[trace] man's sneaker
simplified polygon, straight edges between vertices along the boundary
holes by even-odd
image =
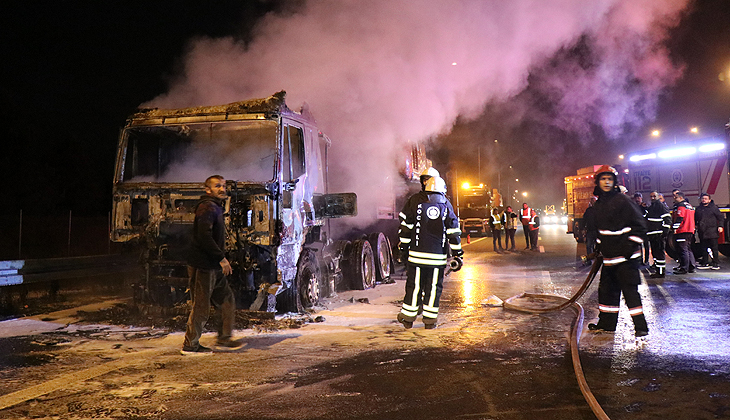
[[[689,272],[683,268],[681,268],[677,270],[674,270],[674,274],[681,275],[687,274]]]
[[[222,347],[230,348],[234,348],[242,346],[243,343],[237,340],[233,340],[229,338],[230,339],[218,339],[216,343],[217,346]]]
[[[603,331],[604,332],[615,332],[615,326],[613,329],[609,328],[605,328],[597,324],[589,323],[587,328],[591,331],[599,332]]]
[[[644,330],[636,330],[635,333],[635,337],[643,337],[648,335],[649,333],[648,331]]]
[[[204,355],[211,354],[213,353],[212,349],[209,348],[201,345],[196,346],[198,347],[193,347],[183,346],[181,353],[183,355]]]
[[[708,264],[701,264],[696,267],[696,268],[702,270],[710,269],[712,267]]]
[[[423,326],[425,326],[425,329],[434,329],[436,328],[436,324],[434,323],[427,323]]]
[[[397,316],[397,321],[401,323],[407,329],[413,328],[412,327],[414,322],[406,320],[403,315],[404,314],[399,313]]]
[[[718,265],[715,265],[711,266],[711,269],[714,270],[719,270],[720,268],[720,266]]]
[[[649,276],[651,278],[665,278],[665,274],[654,273]]]

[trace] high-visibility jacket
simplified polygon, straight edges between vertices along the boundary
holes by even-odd
[[[676,234],[683,233],[690,233],[694,234],[695,228],[695,210],[693,206],[685,200],[677,203],[673,218],[673,228]]]
[[[535,215],[536,216],[532,216],[529,221],[528,224],[530,230],[538,230],[540,225],[540,221],[539,216]]]
[[[449,248],[457,256],[463,254],[460,238],[459,222],[451,204],[443,194],[434,192],[420,192],[410,198],[399,215],[400,222],[399,238],[401,251],[407,251],[408,262],[420,266],[446,266]]]
[[[520,209],[520,218],[523,225],[528,225],[531,218],[531,210],[528,206],[528,208],[524,208]]]
[[[494,230],[502,230],[503,225],[505,221],[505,214],[503,213],[498,213],[496,214],[492,213],[491,216],[489,224],[491,229]]]

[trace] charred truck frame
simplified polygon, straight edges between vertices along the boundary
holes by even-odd
[[[113,223],[111,237],[112,241],[140,244],[145,272],[137,297],[149,302],[166,305],[186,300],[187,281],[185,251],[190,240],[195,206],[200,196],[205,193],[203,180],[215,173],[227,178],[229,196],[225,204],[227,235],[226,251],[234,269],[231,281],[241,308],[285,312],[300,312],[317,304],[321,297],[333,295],[336,290],[370,288],[378,281],[389,278],[393,262],[388,239],[380,232],[351,242],[331,239],[329,219],[357,215],[357,199],[354,193],[329,194],[327,159],[331,140],[318,130],[315,120],[305,107],[297,113],[287,108],[283,91],[269,97],[216,106],[175,109],[146,109],[130,116],[119,137],[113,193]]]

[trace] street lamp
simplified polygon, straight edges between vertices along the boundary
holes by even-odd
[[[690,130],[691,133],[696,134],[699,132],[699,128],[695,126],[696,127],[691,127]]]
[[[660,130],[656,130],[656,129],[651,132],[651,136],[655,137],[659,137],[661,134]]]
[[[470,184],[468,182],[464,182],[462,185],[462,189],[468,189],[470,188]]]

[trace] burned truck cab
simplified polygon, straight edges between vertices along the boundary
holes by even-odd
[[[330,140],[318,130],[314,119],[306,109],[296,113],[285,105],[285,91],[270,97],[215,106],[174,109],[146,109],[130,116],[119,138],[113,194],[113,223],[111,237],[112,241],[138,244],[146,273],[140,285],[144,299],[161,304],[174,304],[186,299],[187,278],[185,266],[186,254],[191,237],[196,204],[205,191],[204,181],[209,175],[219,174],[227,180],[228,198],[225,203],[225,220],[227,228],[226,254],[234,267],[231,283],[237,293],[239,307],[284,311],[300,311],[317,304],[320,298],[332,294],[342,273],[345,246],[332,240],[326,219],[354,215],[358,212],[355,193],[330,194],[327,190],[327,157]]]

